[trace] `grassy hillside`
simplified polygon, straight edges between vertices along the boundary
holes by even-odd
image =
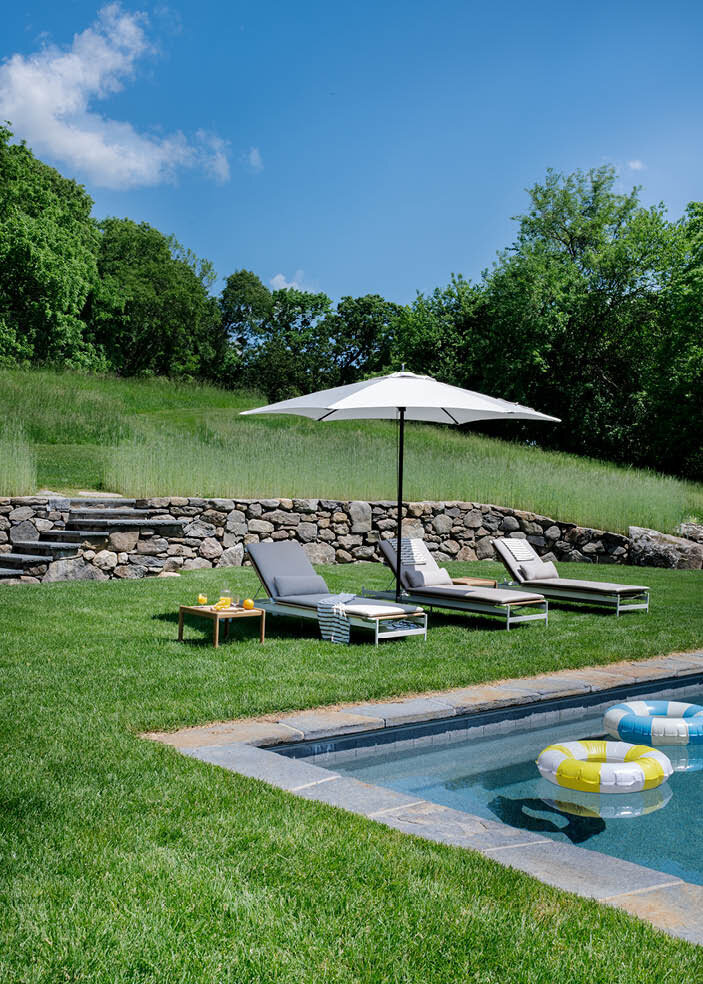
[[[258,395],[223,391],[211,386],[177,384],[166,380],[130,380],[65,373],[0,371],[0,401],[8,410],[6,427],[0,431],[0,494],[22,494],[44,487],[67,492],[88,488],[121,492],[126,495],[184,494],[210,496],[314,496],[336,498],[392,498],[395,490],[395,427],[384,421],[317,423],[294,417],[241,418],[238,411],[264,401]],[[452,428],[413,424],[406,431],[406,498],[411,499],[459,499],[510,505],[601,528],[624,531],[631,523],[672,531],[683,518],[703,515],[703,486],[652,473],[488,438]]]

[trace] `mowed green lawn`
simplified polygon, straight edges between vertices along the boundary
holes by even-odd
[[[561,668],[693,649],[703,645],[701,573],[618,568],[618,578],[653,586],[652,614],[621,617],[555,607],[548,628],[530,624],[507,633],[492,622],[460,615],[432,615],[429,639],[386,643],[377,650],[364,641],[340,647],[318,641],[315,624],[270,619],[267,643],[260,647],[251,622],[238,623],[231,641],[214,651],[203,627],[190,623],[186,645],[175,642],[177,605],[228,585],[239,594],[254,593],[255,577],[248,569],[230,569],[141,582],[67,583],[43,587],[0,587],[0,677],[3,762],[0,816],[0,980],[16,982],[237,982],[550,982],[622,984],[703,980],[703,949],[670,938],[621,912],[562,893],[469,851],[431,844],[193,760],[138,737],[138,732],[329,703],[385,697]],[[332,590],[386,584],[389,574],[377,564],[326,569]],[[498,571],[496,564],[453,565],[456,573]],[[610,578],[614,570],[589,567],[588,576]],[[563,565],[565,574],[584,575],[583,567]]]

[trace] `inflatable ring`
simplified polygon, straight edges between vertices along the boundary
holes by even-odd
[[[647,742],[658,745],[703,743],[703,706],[676,701],[658,700],[649,701],[631,701],[615,705],[606,712],[603,723],[606,731],[612,736],[628,742]]]
[[[541,752],[536,763],[542,777],[557,785],[574,790],[601,793],[626,793],[655,788],[670,777],[673,771],[670,760],[661,752],[649,746],[599,740],[582,740],[550,745]]]

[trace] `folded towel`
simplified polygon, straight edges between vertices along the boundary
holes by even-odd
[[[318,620],[322,638],[329,641],[349,644],[350,632],[350,624],[345,611],[345,603],[351,601],[355,598],[355,594],[331,594],[318,599],[317,608]]]

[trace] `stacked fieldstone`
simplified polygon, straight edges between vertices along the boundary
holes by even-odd
[[[380,561],[379,541],[396,535],[397,510],[395,502],[346,502],[328,499],[218,499],[163,497],[137,500],[133,507],[144,520],[140,530],[106,532],[102,542],[78,542],[71,556],[36,558],[14,581],[102,580],[174,574],[188,570],[238,566],[246,562],[245,548],[249,543],[298,540],[314,564],[346,564],[361,560]],[[524,537],[546,559],[612,564],[630,564],[696,568],[703,566],[703,548],[689,540],[690,550],[683,550],[680,539],[673,550],[671,537],[656,545],[642,537],[647,531],[631,529],[629,537],[562,522],[521,510],[472,502],[410,502],[403,509],[404,536],[422,537],[439,562],[493,559],[492,540],[499,536]],[[40,540],[43,534],[53,537],[70,525],[70,504],[67,499],[37,496],[23,499],[0,499],[0,568],[14,544]],[[150,531],[149,520],[160,522]]]
[[[135,507],[145,518],[144,529],[106,533],[104,542],[77,543],[75,555],[58,559],[42,558],[20,577],[28,582],[76,579],[140,578],[189,570],[236,566],[246,562],[245,547],[252,542],[299,541],[314,564],[380,561],[379,541],[396,536],[397,504],[387,501],[345,501],[321,499],[250,499],[163,497],[135,501]],[[578,526],[525,511],[468,502],[409,502],[404,508],[404,535],[423,538],[439,562],[493,559],[492,539],[501,536],[527,539],[545,559],[605,563],[655,563],[661,566],[702,566],[703,552],[696,544],[694,558],[671,551],[656,555],[642,549],[639,539]],[[68,524],[70,514],[68,500],[37,497],[21,499],[0,499],[0,569],[14,542],[36,540],[46,531],[58,532]],[[148,529],[148,519],[175,521],[166,531]]]

